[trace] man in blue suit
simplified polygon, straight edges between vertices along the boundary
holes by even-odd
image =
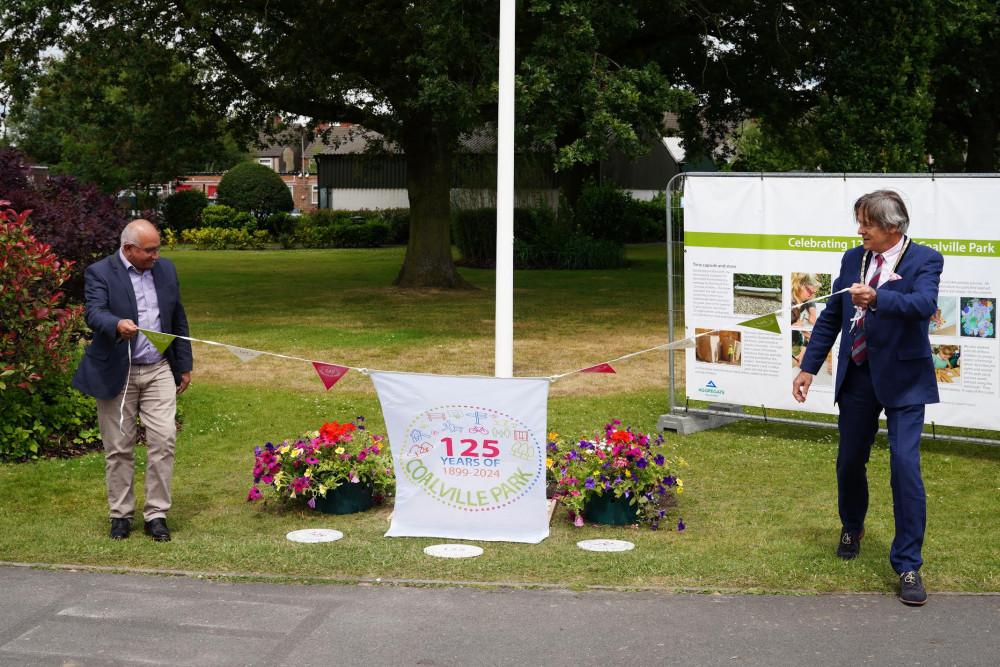
[[[793,384],[793,395],[798,402],[804,402],[813,379],[840,333],[835,399],[839,405],[838,504],[842,527],[837,556],[849,560],[859,555],[869,498],[866,467],[878,427],[879,416],[884,408],[888,429],[895,535],[890,552],[890,563],[900,577],[900,601],[910,605],[924,605],[927,596],[920,575],[922,545],[926,521],[926,498],[920,470],[919,442],[924,422],[925,405],[939,400],[928,332],[929,318],[935,313],[943,256],[934,249],[913,242],[906,236],[909,220],[905,204],[896,192],[881,190],[859,197],[854,208],[863,244],[847,251],[842,258],[840,273],[833,285],[833,296],[815,324],[810,341]],[[849,292],[835,293],[849,286]]]
[[[188,337],[189,332],[175,268],[170,260],[159,258],[160,238],[155,226],[141,218],[128,224],[122,232],[120,251],[88,267],[85,273],[85,320],[95,334],[72,380],[73,387],[97,399],[99,425],[106,454],[106,478],[111,524],[110,536],[117,540],[128,538],[134,514],[134,450],[137,432],[136,416],[140,416],[146,429],[147,449],[144,516],[144,530],[156,541],[171,540],[165,517],[171,505],[170,488],[174,460],[176,397],[188,387],[193,363],[190,341],[176,338],[162,355],[138,328]]]

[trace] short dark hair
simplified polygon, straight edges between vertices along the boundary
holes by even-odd
[[[897,192],[889,190],[878,190],[862,196],[854,203],[855,218],[863,212],[867,220],[878,225],[881,229],[888,231],[893,227],[899,232],[904,234],[908,231],[909,218],[906,206],[902,198]]]

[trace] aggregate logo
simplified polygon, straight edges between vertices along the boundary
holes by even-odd
[[[697,391],[701,393],[708,394],[715,396],[720,396],[725,395],[725,390],[717,387],[714,381],[710,380],[705,386],[698,389]]]

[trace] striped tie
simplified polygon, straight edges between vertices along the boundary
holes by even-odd
[[[864,328],[864,320],[865,318],[864,313],[857,323],[857,334],[852,345],[851,354],[853,360],[855,364],[860,365],[867,359],[867,351],[866,338]],[[873,288],[877,288],[883,263],[883,258],[881,254],[875,254],[876,261],[874,274],[867,284]]]

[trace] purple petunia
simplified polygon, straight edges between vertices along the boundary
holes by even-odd
[[[307,504],[310,508],[315,509],[316,504],[315,497],[311,497],[307,503]]]
[[[595,487],[595,482],[593,478],[591,477],[587,477],[585,481],[585,487],[588,489],[594,489]]]
[[[659,466],[663,466],[665,462],[665,460],[662,454],[657,454],[657,455],[654,459],[654,463]]]
[[[686,527],[684,523],[683,524],[683,519],[681,518],[678,523],[678,532],[679,532],[683,531]]]
[[[644,469],[647,467],[648,463],[646,458],[642,457],[641,457],[636,460],[636,466],[640,469]]]

